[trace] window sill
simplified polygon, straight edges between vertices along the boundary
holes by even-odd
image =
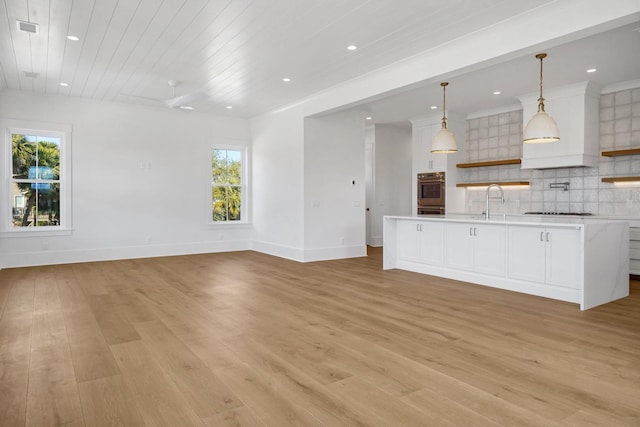
[[[68,236],[72,235],[73,229],[69,228],[57,228],[55,229],[38,229],[40,230],[27,229],[7,230],[0,232],[0,236],[8,238],[19,237],[49,237],[64,236]]]
[[[247,222],[225,222],[215,223],[211,222],[207,224],[208,229],[214,229],[218,230],[223,229],[249,229],[253,226]]]

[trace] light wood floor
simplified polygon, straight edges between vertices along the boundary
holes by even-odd
[[[93,425],[328,426],[565,426],[640,426],[640,286],[633,282],[631,297],[582,313],[576,305],[401,271],[382,271],[380,249],[371,249],[368,258],[301,264],[253,252],[244,252],[0,270],[0,422],[1,426]]]

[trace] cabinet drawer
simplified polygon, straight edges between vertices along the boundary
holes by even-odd
[[[633,274],[638,274],[639,271],[640,273],[640,260],[635,259],[631,259],[630,262],[630,273]]]
[[[630,251],[629,256],[631,260],[640,260],[640,248],[631,248]]]
[[[632,241],[636,240],[640,241],[640,227],[630,227],[630,240]]]

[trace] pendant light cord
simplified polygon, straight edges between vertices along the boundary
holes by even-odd
[[[448,84],[448,82],[442,82],[441,85],[443,88],[443,112],[442,125],[442,129],[447,129],[446,108],[446,87]]]
[[[544,104],[543,91],[543,59],[547,56],[546,53],[542,53],[537,55],[536,54],[536,58],[540,59],[540,96],[538,100],[539,102],[538,108],[538,112],[545,112]]]

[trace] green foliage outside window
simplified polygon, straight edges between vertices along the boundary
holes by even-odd
[[[238,150],[218,149],[212,149],[212,218],[214,222],[227,221],[241,221],[242,182],[242,151]]]
[[[60,225],[60,138],[35,136],[20,134],[12,134],[12,182],[14,190],[21,196],[20,200],[26,200],[24,207],[13,205],[13,227],[43,226]]]

